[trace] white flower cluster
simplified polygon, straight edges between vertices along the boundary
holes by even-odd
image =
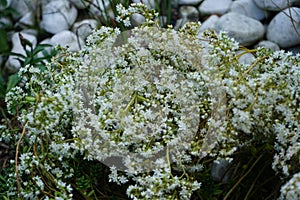
[[[287,200],[285,199],[291,200],[295,200],[300,199],[300,173],[296,173],[298,174],[294,174],[292,178],[284,185],[282,186],[281,191],[281,196],[278,198],[281,200]]]
[[[22,133],[18,134],[18,138],[21,142],[19,147],[18,172],[18,179],[21,185],[21,195],[26,199],[33,199],[46,197],[68,199],[72,199],[72,187],[64,181],[73,176],[73,169],[69,167],[67,159],[75,155],[77,152],[72,149],[71,144],[68,140],[70,136],[70,131],[65,128],[71,124],[72,116],[70,112],[71,107],[70,94],[72,91],[72,76],[69,76],[70,72],[68,68],[62,68],[49,64],[46,69],[42,69],[31,66],[26,66],[20,70],[19,74],[22,79],[23,84],[12,89],[6,96],[6,101],[8,105],[8,109],[11,114],[17,113],[21,125],[23,126]],[[14,186],[8,193],[14,197],[18,194]],[[7,182],[11,184],[16,182],[16,177],[14,173]],[[14,134],[11,134],[11,140],[17,141]]]
[[[238,149],[259,143],[263,143],[272,145],[275,152],[273,165],[273,169],[286,177],[284,178],[293,177],[281,190],[283,196],[292,194],[292,191],[299,195],[298,188],[291,186],[300,184],[299,180],[292,175],[299,173],[300,135],[300,54],[294,56],[283,51],[272,52],[265,49],[259,49],[255,52],[256,58],[251,64],[238,64],[239,55],[234,55],[237,49],[237,45],[221,34],[220,36],[209,37],[210,45],[208,45],[209,53],[209,65],[214,73],[221,75],[221,80],[215,84],[221,84],[226,92],[226,102],[227,108],[225,122],[223,121],[224,126],[218,140],[222,148],[218,148],[218,155],[229,155]]]
[[[74,94],[74,119],[73,134],[80,138],[80,142],[76,143],[81,150],[85,150],[88,154],[87,159],[96,159],[112,167],[117,166],[119,170],[125,171],[129,177],[134,176],[139,183],[136,189],[130,188],[128,193],[131,197],[134,191],[138,191],[144,194],[144,189],[150,190],[148,185],[153,176],[143,175],[147,171],[159,170],[168,163],[169,173],[165,174],[172,183],[171,164],[183,162],[188,166],[189,162],[183,160],[191,149],[190,143],[194,138],[198,130],[200,106],[206,98],[207,89],[201,77],[201,56],[202,48],[195,35],[178,32],[172,29],[162,29],[158,27],[145,26],[122,33],[116,29],[102,28],[89,37],[87,46],[82,55],[82,63],[73,67],[78,69],[75,73],[77,90]],[[190,196],[192,191],[199,187],[189,187],[195,183],[186,175],[182,177],[175,177],[177,186],[172,187],[167,185],[153,184],[152,193],[146,194],[147,198],[158,198],[156,190],[160,187],[159,197],[172,193],[185,185],[186,189],[179,193],[178,198]],[[114,173],[109,179],[116,182],[122,182],[118,174]]]

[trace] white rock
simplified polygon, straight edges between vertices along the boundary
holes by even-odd
[[[16,11],[13,15],[13,17],[15,20],[18,19],[23,16],[29,12],[35,12],[38,7],[38,0],[13,0],[10,6]]]
[[[253,0],[256,4],[259,7],[264,10],[273,11],[279,11],[289,7],[295,4],[295,3],[299,3],[299,0]]]
[[[132,15],[130,21],[131,19],[131,24],[134,26],[139,26],[146,21],[145,17],[142,15],[138,13],[136,13]]]
[[[45,56],[44,53],[48,53],[45,55],[49,54],[48,55],[50,54],[53,49],[54,51],[55,46],[56,45],[51,42],[51,38],[47,38],[43,40],[38,44],[44,44],[51,45],[53,46],[45,47],[44,46],[44,51],[42,52],[40,52],[36,55],[40,58],[41,58]],[[45,60],[43,60],[43,62],[48,62]],[[45,51],[47,52],[44,52]]]
[[[35,36],[37,37],[38,35],[38,30],[36,29],[25,29],[21,31],[23,32],[21,33],[24,33]]]
[[[295,46],[299,44],[300,44],[300,8],[292,7],[293,8],[288,8],[282,11],[275,16],[271,21],[267,29],[267,39],[276,43],[282,48],[285,48]]]
[[[180,16],[183,18],[188,19],[188,21],[192,21],[195,22],[199,20],[199,13],[197,9],[193,6],[181,6],[179,12],[180,12]]]
[[[61,45],[62,47],[69,48],[71,52],[72,51],[77,51],[81,49],[84,45],[84,41],[79,37],[76,36],[73,32],[66,30],[63,31],[58,33],[53,36],[50,40],[51,44],[54,45]]]
[[[28,27],[30,26],[34,26],[35,22],[35,14],[33,12],[29,12],[23,16],[22,17],[16,24],[15,26],[17,26],[23,28],[23,29]]]
[[[221,159],[212,163],[211,172],[211,176],[214,181],[219,182],[225,183],[229,181],[233,173],[233,168],[230,169],[230,163],[229,161],[224,159],[225,158],[221,158]]]
[[[86,19],[79,22],[76,22],[73,26],[72,30],[76,35],[80,37],[84,40],[91,34],[93,30],[97,28],[98,24],[98,21],[94,19]]]
[[[11,5],[12,0],[6,0],[6,4],[4,7],[1,3],[0,6],[0,11],[1,11],[7,8]]]
[[[12,20],[8,17],[0,17],[0,29],[6,29],[8,27],[12,27],[13,25],[13,24]]]
[[[178,3],[178,4],[183,5],[197,5],[203,1],[204,0],[179,0]]]
[[[201,15],[206,15],[217,14],[221,15],[225,13],[229,10],[232,3],[232,0],[204,0],[199,7],[199,11]]]
[[[90,4],[90,1],[88,0],[68,0],[70,1],[79,9],[83,9],[87,8]]]
[[[259,20],[259,21],[264,19],[267,15],[267,11],[265,11],[258,7],[257,6],[253,1],[254,0],[237,0],[233,2],[230,9],[231,12],[234,12],[245,15],[254,19]]]
[[[262,47],[270,49],[273,51],[281,50],[280,49],[280,48],[276,43],[266,40],[262,40],[264,41],[260,41],[255,47],[255,48],[260,47]]]
[[[77,10],[73,5],[73,4],[66,0],[54,0],[47,4],[43,7],[42,16],[42,20],[40,24],[40,27],[50,33],[54,34],[70,28],[75,21],[77,17]]]
[[[236,39],[241,45],[245,45],[245,46],[253,44],[263,37],[264,35],[265,29],[262,23],[259,21],[237,13],[233,13],[231,12],[222,16],[217,22],[214,28],[218,31],[226,31],[230,37],[232,37]]]
[[[239,64],[250,65],[255,61],[255,57],[254,55],[250,53],[246,53],[245,51],[237,51],[236,55],[237,53],[237,55],[241,55],[238,60],[238,62]]]
[[[11,52],[18,53],[24,55],[26,55],[26,53],[22,45],[20,40],[19,35],[20,34],[26,39],[32,43],[33,47],[35,47],[37,43],[37,40],[35,36],[22,32],[17,32],[12,35],[12,48]],[[5,67],[8,72],[9,73],[13,73],[17,71],[21,66],[20,62],[16,59],[19,57],[12,55],[10,55],[5,65]],[[27,48],[30,52],[30,48],[28,46]]]
[[[215,26],[217,22],[219,19],[220,18],[216,15],[212,15],[204,21],[201,25],[199,31],[200,32],[202,32],[206,30],[215,30]]]
[[[142,3],[146,5],[147,5],[148,8],[155,8],[159,5],[160,1],[160,0],[159,1],[153,0],[132,0],[133,3]],[[156,3],[157,1],[157,5]]]

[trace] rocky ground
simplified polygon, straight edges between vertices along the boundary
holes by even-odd
[[[172,0],[171,21],[176,29],[188,21],[199,21],[203,24],[199,31],[199,34],[206,29],[213,29],[217,31],[225,30],[232,37],[236,39],[241,45],[253,47],[256,46],[264,46],[274,50],[285,49],[295,52],[299,52],[300,38],[300,0],[187,0]],[[19,31],[27,39],[35,45],[39,43],[49,43],[55,45],[69,46],[71,50],[75,51],[79,49],[84,45],[84,41],[94,28],[101,26],[104,21],[109,22],[113,22],[114,16],[109,0],[25,0],[21,1],[17,0],[7,0],[7,5],[0,7],[1,12],[0,17],[0,29],[6,30],[7,34],[7,39],[11,47],[11,51],[24,54],[19,38]],[[6,57],[1,56],[0,63],[5,71],[9,73],[17,71],[21,66],[14,56]],[[166,5],[165,0],[133,0],[132,2],[142,2],[153,8],[162,8],[162,5]],[[140,24],[143,20],[142,16],[137,15],[131,19],[134,24]],[[5,14],[10,7],[16,12]]]

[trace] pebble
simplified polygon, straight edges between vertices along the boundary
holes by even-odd
[[[37,39],[36,36],[32,35],[22,32],[17,32],[12,35],[12,48],[11,52],[18,53],[24,55],[26,55],[26,53],[20,41],[19,34],[19,33],[22,34],[23,37],[32,43],[33,47],[35,47],[37,43]],[[5,65],[5,70],[9,73],[13,73],[17,71],[21,66],[20,62],[16,59],[19,57],[12,55],[10,55]],[[25,49],[30,51],[29,46],[28,49]]]
[[[201,25],[199,31],[200,32],[202,32],[206,30],[215,30],[215,26],[217,22],[219,19],[220,18],[216,15],[212,15],[204,21]]]
[[[245,15],[252,18],[260,21],[264,19],[265,19],[268,14],[268,12],[260,8],[255,4],[253,0],[237,0],[233,2],[231,6],[230,11],[233,12]]]
[[[291,6],[292,5],[296,4],[294,3],[299,3],[299,0],[253,0],[256,4],[259,7],[264,10],[273,11],[280,11]]]
[[[83,42],[82,38],[76,36],[73,32],[66,30],[63,31],[58,33],[53,36],[50,40],[51,44],[56,45],[61,45],[62,47],[69,48],[70,51],[77,51],[81,49],[84,45],[84,40]]]
[[[271,49],[275,51],[281,48],[297,52],[300,45],[300,7],[300,0],[171,0],[172,10],[177,18],[171,19],[176,23],[175,30],[182,26],[189,21],[201,21],[202,24],[199,30],[199,34],[208,29],[220,31],[227,31],[228,35],[236,39],[243,46],[254,45],[254,47],[263,46]],[[27,28],[30,27],[38,26],[54,36],[50,40],[56,44],[69,45],[72,50],[80,49],[83,45],[83,42],[93,29],[99,25],[97,19],[111,20],[115,17],[109,3],[112,1],[104,0],[7,0],[7,6],[0,8],[1,13],[8,5],[19,13],[9,18],[2,16],[0,18],[0,28],[7,31],[9,43],[13,33],[12,31],[13,27],[20,29],[25,36],[25,32],[32,37],[39,37],[37,30]],[[86,19],[77,19],[78,15],[77,9],[86,9],[79,12],[87,12],[94,16],[96,20]],[[132,0],[135,2],[141,2],[152,8],[157,7],[161,1],[157,0]],[[137,14],[132,17],[132,24],[136,25],[140,25],[144,20],[143,16]],[[9,57],[8,65],[13,65],[12,71],[19,68],[19,63]],[[287,15],[291,10],[293,19],[296,23],[293,24]],[[39,18],[39,11],[41,20],[40,24],[36,24]],[[265,28],[259,21],[264,21]],[[12,45],[15,51],[17,45]],[[287,9],[293,4],[294,8]],[[164,20],[167,16],[161,16]],[[70,29],[75,33],[69,33]],[[79,39],[80,45],[77,44]]]
[[[136,13],[132,15],[131,18],[131,24],[134,26],[139,26],[146,21],[144,16],[138,13]]]
[[[246,52],[241,50],[242,51],[237,51],[237,55],[241,55],[238,60],[239,65],[240,64],[247,65],[251,65],[255,60],[255,56],[253,54],[249,53]]]
[[[214,161],[212,164],[211,171],[211,176],[214,181],[219,182],[225,183],[229,181],[232,175],[233,171],[233,169],[231,169],[229,170],[230,165],[229,161],[228,161],[223,158],[218,161]]]
[[[223,31],[227,32],[230,37],[232,37],[242,45],[247,46],[247,45],[251,45],[260,40],[264,35],[265,29],[263,25],[260,21],[256,20],[241,14],[235,13],[230,12],[222,16],[217,22],[215,26],[216,30],[219,31]]]
[[[76,19],[78,14],[77,10],[73,4],[66,0],[54,0],[44,6],[43,5],[42,16],[42,20],[40,24],[40,27],[48,32],[53,34],[58,33],[64,30],[67,30],[72,26]]]
[[[23,16],[22,17],[16,24],[15,26],[18,27],[25,29],[31,26],[31,27],[34,26],[35,22],[35,17],[33,12],[29,12]]]
[[[10,7],[16,11],[12,13],[12,17],[16,20],[20,19],[23,16],[29,12],[36,12],[36,9],[38,4],[38,0],[12,0],[11,3]]]
[[[216,14],[221,15],[225,13],[229,10],[232,3],[232,0],[204,0],[199,7],[199,9],[200,15],[204,16],[207,15]]]
[[[5,29],[9,27],[13,27],[13,24],[12,20],[8,17],[0,17],[0,29]]]
[[[290,8],[288,8],[280,12],[272,19],[267,28],[267,32],[266,39],[276,43],[282,48],[286,48],[298,45],[300,44],[300,8],[294,7]],[[292,18],[293,20],[290,19]]]
[[[276,43],[266,40],[262,40],[264,41],[260,41],[255,47],[255,48],[260,47],[262,47],[270,49],[273,51],[277,51],[281,49],[280,48]]]
[[[183,18],[189,20],[187,21],[191,21],[195,22],[199,21],[199,13],[197,9],[193,6],[181,6],[179,12],[180,12],[180,16]]]
[[[96,29],[98,25],[98,21],[94,19],[87,19],[74,23],[72,30],[73,32],[84,40],[92,33],[92,31]]]

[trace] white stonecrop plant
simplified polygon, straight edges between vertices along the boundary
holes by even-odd
[[[129,31],[123,32],[116,28],[103,27],[95,31],[88,39],[86,47],[80,52],[71,53],[63,51],[60,59],[55,59],[43,70],[28,66],[20,70],[23,85],[14,88],[7,95],[6,100],[10,114],[18,114],[20,121],[24,128],[22,133],[9,135],[1,125],[1,141],[20,140],[20,148],[30,146],[19,152],[18,167],[18,177],[21,188],[11,187],[9,193],[13,196],[17,196],[19,191],[25,199],[38,198],[53,198],[72,199],[72,187],[68,182],[74,175],[68,161],[80,153],[84,154],[86,159],[98,160],[111,167],[109,180],[121,184],[132,182],[126,192],[131,199],[190,199],[193,192],[200,188],[201,177],[195,177],[195,172],[203,169],[198,161],[207,156],[211,158],[224,157],[229,159],[235,151],[262,141],[273,145],[274,155],[273,169],[288,181],[281,188],[281,199],[296,199],[299,195],[300,113],[300,56],[278,51],[274,53],[260,48],[255,53],[256,59],[250,64],[240,64],[236,53],[239,47],[237,43],[223,33],[217,34],[210,32],[205,33],[200,40],[197,36],[198,24],[187,24],[181,31],[176,31],[171,28],[163,29],[158,27],[155,22],[156,13],[148,12],[143,4],[135,4],[126,11],[121,5],[117,8],[120,15],[117,20],[126,26],[130,26],[130,15],[136,12],[144,13],[146,23]],[[15,183],[16,173],[11,173],[9,184]]]

